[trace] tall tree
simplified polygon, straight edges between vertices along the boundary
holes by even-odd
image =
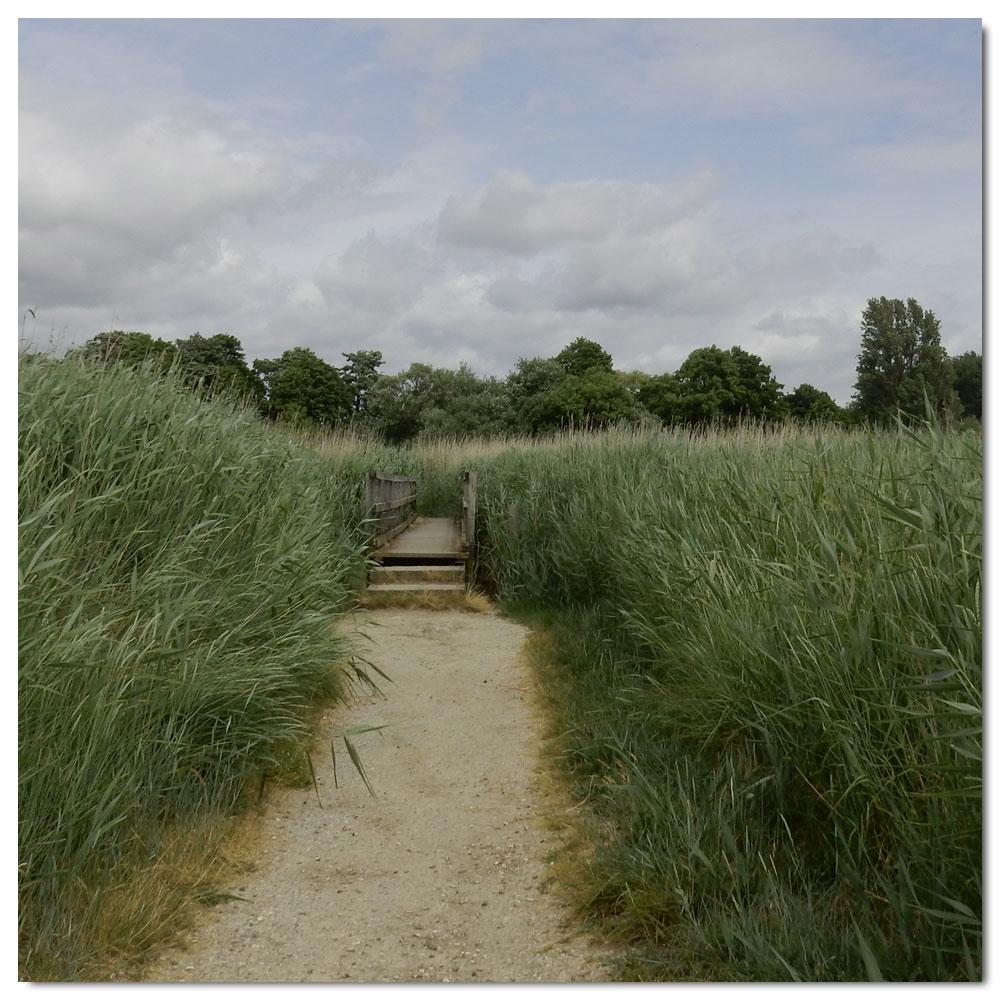
[[[940,323],[930,310],[925,311],[912,297],[904,301],[883,297],[869,299],[862,316],[861,350],[858,357],[855,401],[860,416],[868,421],[885,422],[900,414],[904,420],[919,419],[925,415],[925,398],[936,414],[943,415],[953,410],[956,404],[952,366],[940,341]]]
[[[806,382],[784,397],[790,416],[797,420],[809,422],[843,422],[845,418],[844,412],[827,392],[818,389]]]
[[[725,351],[713,345],[693,351],[675,373],[678,401],[677,410],[680,418],[689,423],[723,422],[732,423],[742,419],[759,420],[780,418],[786,411],[781,392],[782,386],[773,378],[770,367],[738,346]]]
[[[390,443],[405,443],[420,435],[461,437],[499,433],[507,427],[507,402],[502,383],[493,378],[481,379],[465,362],[456,370],[432,367],[422,363],[415,363],[398,375],[382,376],[370,394],[369,413],[372,420]]]
[[[692,351],[675,373],[678,390],[680,416],[685,421],[691,423],[711,422],[733,413],[736,406],[736,395],[733,389],[739,373],[729,352],[713,346]]]
[[[378,370],[384,363],[381,350],[360,350],[355,352],[343,353],[348,363],[340,369],[341,375],[351,391],[353,399],[352,410],[355,415],[361,415],[367,408],[368,395],[380,377]]]
[[[328,364],[307,348],[297,347],[285,351],[278,359],[256,359],[253,368],[263,380],[267,390],[267,412],[270,417],[310,422],[322,425],[331,425],[345,418],[351,412],[352,394],[336,368]]]
[[[953,386],[965,416],[973,417],[978,420],[982,420],[982,354],[970,351],[952,358],[954,377]]]
[[[433,404],[435,379],[433,367],[415,361],[404,372],[381,377],[371,391],[368,402],[369,415],[389,443],[397,444],[412,440],[423,428],[422,411]]]
[[[570,374],[544,396],[541,402],[542,424],[553,428],[569,426],[582,427],[602,427],[619,421],[637,419],[640,411],[637,401],[630,392],[619,373],[592,366],[580,374]]]
[[[197,333],[188,338],[175,341],[178,356],[190,384],[211,395],[224,394],[247,400],[256,406],[262,405],[265,397],[265,386],[259,375],[248,366],[241,343],[235,336],[227,334],[217,334],[207,338]]]
[[[71,353],[81,356],[90,361],[136,365],[152,359],[165,370],[175,358],[175,348],[171,343],[143,332],[133,331],[112,330],[101,332]]]
[[[532,359],[520,358],[515,368],[507,377],[505,384],[510,405],[511,423],[510,429],[520,433],[536,434],[544,424],[544,400],[547,394],[561,383],[567,376],[565,369],[554,359],[537,357]]]
[[[597,342],[581,337],[575,340],[556,355],[554,360],[563,368],[567,375],[581,375],[594,368],[607,372],[613,372],[613,358]]]
[[[761,358],[744,350],[738,346],[734,346],[728,351],[734,362],[738,373],[734,388],[736,412],[736,416],[742,419],[760,420],[781,418],[787,413],[782,391],[783,387],[773,376],[771,367],[762,362]]]
[[[666,372],[659,375],[650,377],[648,382],[639,389],[637,401],[664,424],[674,423],[680,416],[680,404],[679,387],[677,379],[672,373]]]
[[[483,378],[479,377],[464,363],[457,372],[448,372],[449,376],[443,380],[450,393],[450,400],[442,393],[438,395],[435,405],[425,408],[422,413],[421,438],[441,437],[454,438],[468,438],[501,434],[509,428],[509,403],[504,383],[491,376]],[[440,378],[444,374],[444,370],[438,370]]]

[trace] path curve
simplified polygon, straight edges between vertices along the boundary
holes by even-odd
[[[370,610],[357,620],[371,641],[367,657],[393,679],[381,684],[385,696],[363,696],[359,703],[329,711],[323,723],[327,734],[314,758],[323,808],[312,790],[282,790],[273,796],[264,824],[260,865],[230,892],[244,898],[210,908],[184,942],[162,956],[144,977],[150,982],[537,982],[608,981],[606,957],[574,926],[563,901],[547,882],[548,858],[559,843],[545,819],[566,807],[538,782],[543,725],[530,672],[519,653],[528,631],[496,614],[415,610]],[[335,790],[328,735],[346,724],[388,725],[381,734],[369,733],[354,739],[378,797],[371,798],[339,742]]]

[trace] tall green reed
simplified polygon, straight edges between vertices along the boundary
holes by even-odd
[[[193,814],[235,809],[249,778],[278,767],[277,749],[304,736],[309,705],[344,693],[348,644],[332,627],[333,614],[348,607],[363,571],[362,507],[353,482],[344,480],[311,452],[264,428],[251,414],[199,399],[170,374],[23,357],[19,374],[19,890],[22,967],[28,977],[74,978],[86,961],[86,925],[102,884],[131,859],[155,857],[163,826]]]
[[[975,434],[928,428],[922,433],[754,432],[693,437],[683,433],[575,438],[548,452],[499,455],[480,469],[484,548],[507,599],[559,610],[566,624],[563,696],[575,738],[571,753],[603,781],[605,814],[621,832],[599,851],[592,872],[603,906],[645,941],[696,940],[698,955],[714,954],[723,976],[740,967],[748,978],[974,978],[981,973],[981,445]],[[799,921],[804,904],[819,910],[810,942],[775,914]],[[661,955],[642,966],[665,975]]]

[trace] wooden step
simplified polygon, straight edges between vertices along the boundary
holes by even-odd
[[[425,592],[454,591],[465,592],[465,583],[417,582],[409,583],[369,583],[367,590],[371,592]]]
[[[419,584],[442,583],[464,585],[465,577],[465,567],[461,564],[425,565],[403,564],[386,564],[372,567],[369,579],[372,584]]]

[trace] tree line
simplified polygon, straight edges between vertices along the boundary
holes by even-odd
[[[231,334],[195,335],[170,342],[140,332],[115,330],[102,332],[72,353],[101,364],[135,364],[143,362],[179,367],[191,388],[212,395],[239,396],[267,419],[322,426],[348,425],[400,445],[420,437],[461,437],[545,433],[569,427],[600,427],[623,422],[699,425],[786,420],[855,424],[924,418],[929,405],[940,417],[982,419],[982,356],[974,351],[950,358],[940,343],[940,321],[913,299],[894,300],[870,298],[863,314],[854,399],[841,408],[829,394],[805,382],[787,394],[761,358],[736,346],[724,350],[714,345],[694,350],[675,372],[616,371],[611,355],[595,341],[579,337],[553,357],[521,358],[506,378],[480,377],[464,362],[455,370],[415,362],[397,375],[382,374],[382,352],[362,349],[341,354],[346,363],[335,367],[304,346],[287,349],[276,359],[256,359],[249,365],[239,340]]]

